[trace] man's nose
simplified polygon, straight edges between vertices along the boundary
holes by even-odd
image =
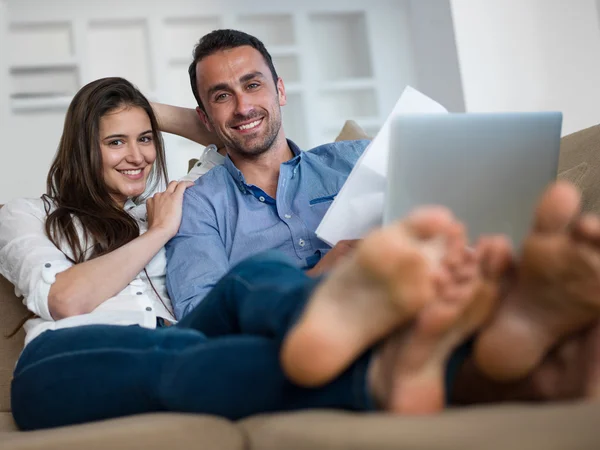
[[[242,116],[248,116],[253,111],[254,107],[250,100],[251,100],[248,95],[242,93],[236,96],[236,114]]]

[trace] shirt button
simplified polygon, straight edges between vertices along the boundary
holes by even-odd
[[[139,291],[135,293],[138,295],[143,295],[143,292]]]
[[[152,307],[149,307],[149,306],[145,308],[147,312],[148,311],[152,311]]]
[[[298,243],[301,247],[304,247],[305,245],[305,241],[302,239],[300,239]]]
[[[46,263],[45,266],[46,268],[50,268],[51,267],[51,263]]]
[[[290,214],[286,214],[283,216],[287,219],[290,219],[292,216]]]
[[[264,196],[260,196],[259,199],[260,202],[264,202],[265,201],[265,197]]]

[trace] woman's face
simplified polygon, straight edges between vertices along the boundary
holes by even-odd
[[[110,194],[119,205],[123,206],[128,198],[138,196],[144,192],[151,169],[156,157],[156,153],[150,120],[146,112],[141,107],[129,107],[125,106],[108,113],[100,119],[99,130],[104,182],[105,182]]]

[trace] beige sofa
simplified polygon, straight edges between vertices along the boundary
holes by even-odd
[[[402,449],[411,450],[456,449],[532,449],[555,450],[600,449],[600,404],[578,402],[558,404],[512,405],[460,408],[432,417],[401,417],[380,413],[363,414],[338,411],[315,411],[262,415],[235,422],[212,416],[170,413],[148,414],[35,432],[21,432],[16,429],[10,410],[10,383],[13,367],[22,347],[23,331],[10,340],[0,336],[0,450],[47,449],[67,450],[72,449],[212,449],[228,450],[257,449],[289,450],[300,449]],[[582,189],[585,209],[600,212],[600,133],[600,125],[563,138],[559,176],[576,182]],[[5,279],[0,278],[0,333],[5,336],[27,312],[15,296],[13,288]],[[361,130],[349,122],[339,138],[361,137]]]

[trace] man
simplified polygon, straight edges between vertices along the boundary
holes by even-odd
[[[177,318],[181,318],[195,307],[231,266],[255,254],[268,249],[278,250],[314,275],[324,272],[353,247],[354,242],[342,242],[333,249],[316,237],[315,230],[369,141],[350,141],[324,145],[303,153],[292,141],[287,140],[281,122],[281,107],[287,103],[283,79],[278,77],[269,54],[262,43],[256,38],[239,31],[217,30],[203,37],[194,50],[194,59],[189,70],[192,89],[198,103],[197,113],[209,132],[214,133],[223,144],[227,155],[223,166],[217,167],[205,174],[186,192],[183,217],[179,233],[167,246],[168,267],[167,282]]]
[[[385,347],[398,354],[392,410],[410,413],[422,413],[440,410],[445,376],[452,383],[455,402],[467,403],[487,400],[554,399],[595,395],[599,369],[587,367],[594,374],[573,384],[578,392],[569,391],[570,383],[555,383],[558,367],[581,367],[582,362],[562,352],[569,343],[584,350],[592,347],[579,343],[578,333],[597,321],[600,304],[579,313],[580,308],[596,297],[595,289],[576,296],[563,279],[573,279],[570,268],[560,264],[568,256],[580,259],[581,287],[600,280],[600,271],[589,270],[596,263],[584,261],[590,251],[598,259],[591,243],[573,257],[573,250],[581,239],[592,242],[600,231],[573,237],[563,231],[575,218],[578,201],[554,189],[542,206],[539,223],[530,240],[539,246],[520,263],[521,276],[511,286],[491,324],[476,342],[475,358],[462,365],[456,347],[483,324],[490,311],[494,302],[506,269],[491,261],[507,259],[507,247],[490,253],[488,263],[481,266],[486,291],[462,294],[465,274],[451,263],[457,288],[421,311],[413,322],[400,328],[384,296],[379,307],[372,303],[382,296],[373,290],[373,279],[362,280],[364,274],[375,274],[378,284],[389,277],[391,292],[402,293],[393,286],[403,272],[394,269],[413,267],[412,257],[400,268],[388,262],[391,239],[385,233],[375,246],[363,246],[353,265],[361,270],[338,270],[325,288],[311,301],[293,330],[285,338],[281,356],[287,375],[300,384],[317,386],[334,376],[369,345],[388,334]],[[314,230],[364,148],[366,141],[318,148],[302,154],[282,131],[280,108],[286,103],[284,83],[277,76],[267,52],[258,40],[242,33],[223,30],[206,35],[196,48],[190,74],[200,119],[223,143],[228,154],[224,166],[209,171],[186,194],[182,224],[178,235],[167,245],[168,267],[167,281],[177,316],[181,317],[191,310],[232,264],[264,249],[279,249],[314,273],[327,269],[343,251],[343,246],[331,251],[314,236]],[[551,206],[559,204],[574,210],[549,228],[558,209]],[[533,325],[543,332],[532,334],[522,333],[523,326]],[[548,266],[554,276],[547,280],[539,279]],[[419,278],[406,277],[406,286],[417,286]],[[451,376],[452,367],[460,367],[460,376]],[[557,256],[553,260],[544,256],[541,266],[536,255]],[[406,249],[398,247],[397,256],[404,258]],[[537,244],[547,241],[549,229],[553,234],[547,246]],[[366,257],[369,262],[365,267],[356,263]],[[398,327],[398,339],[388,336]],[[498,349],[508,356],[497,358]],[[479,285],[470,282],[469,292]],[[547,314],[549,302],[555,306]],[[450,356],[456,363],[445,363]]]

